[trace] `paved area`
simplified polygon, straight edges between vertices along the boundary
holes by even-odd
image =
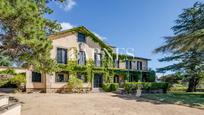
[[[34,93],[36,94],[6,94],[14,97],[18,99],[23,103],[22,106],[22,115],[204,115],[204,110],[197,109],[188,107],[170,104],[158,104],[139,99],[133,98],[128,98],[114,94],[110,93],[101,93],[79,94],[40,94]]]

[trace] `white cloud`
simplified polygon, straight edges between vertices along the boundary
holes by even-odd
[[[62,22],[61,24],[60,22],[62,29],[62,31],[65,30],[73,28],[74,26],[68,22]]]
[[[57,4],[60,5],[58,6],[66,11],[70,11],[76,4],[76,0],[65,0],[62,4],[61,2]]]
[[[102,40],[106,40],[107,38],[98,34],[95,32],[93,32],[95,36],[96,36]]]

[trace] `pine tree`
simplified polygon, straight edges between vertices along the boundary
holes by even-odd
[[[49,20],[44,17],[47,14],[51,14],[53,11],[47,6],[48,0],[0,0],[0,48],[4,53],[6,55],[15,60],[22,62],[25,67],[25,64],[27,68],[32,68],[36,71],[43,73],[43,74],[50,73],[56,70],[57,66],[54,60],[52,60],[50,56],[50,52],[52,48],[52,42],[46,36],[60,30],[60,25],[56,23],[56,21]],[[61,1],[63,0],[58,0]]]
[[[177,62],[173,64],[162,68],[157,69],[161,72],[170,70],[173,71],[179,71],[184,73],[187,77],[189,81],[188,92],[196,91],[196,87],[201,79],[202,78],[201,74],[203,73],[204,67],[203,69],[204,63],[204,30],[204,4],[197,2],[193,5],[193,7],[192,8],[184,9],[183,13],[179,15],[179,17],[176,21],[176,25],[172,28],[174,32],[175,36],[165,37],[165,44],[162,46],[156,49],[155,50],[156,53],[162,52],[163,53],[168,53],[172,54],[168,57],[164,57],[158,61],[164,62],[162,61],[174,61]]]

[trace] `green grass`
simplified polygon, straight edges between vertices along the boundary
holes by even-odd
[[[170,92],[172,93],[162,94],[147,94],[142,97],[152,100],[156,100],[162,102],[169,103],[178,104],[185,105],[193,107],[200,108],[204,109],[204,92],[195,92],[191,93],[183,92]]]

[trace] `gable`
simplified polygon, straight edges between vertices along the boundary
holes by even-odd
[[[112,48],[105,43],[99,38],[86,28],[83,26],[79,26],[81,27],[76,27],[71,29],[59,32],[56,33],[49,36],[47,37],[52,40],[59,39],[63,37],[67,37],[66,36],[78,33],[82,33],[86,35],[86,37],[90,39],[96,43],[102,48],[104,48],[111,52],[112,52]]]

